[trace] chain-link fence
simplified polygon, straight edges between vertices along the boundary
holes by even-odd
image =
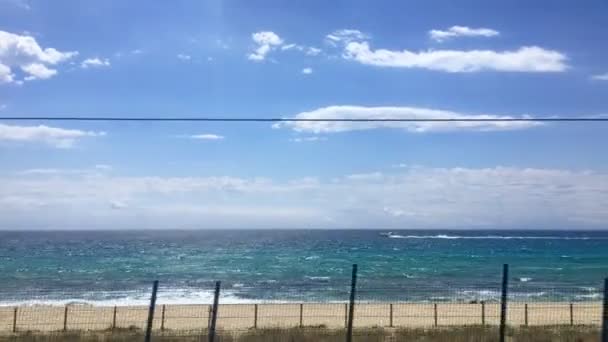
[[[197,296],[175,296],[176,289],[159,285],[154,306],[150,305],[151,288],[120,292],[108,291],[104,302],[88,301],[93,293],[99,298],[98,292],[62,293],[33,288],[0,290],[0,340],[40,340],[71,336],[77,339],[144,340],[148,330],[153,340],[208,340],[210,331],[216,331],[215,341],[348,341],[352,305],[352,341],[501,341],[500,332],[504,330],[505,339],[517,341],[598,341],[606,318],[601,281],[589,287],[553,285],[539,281],[508,284],[509,276],[501,279],[500,275],[475,286],[449,283],[444,281],[404,282],[381,286],[372,279],[360,279],[351,302],[352,284],[308,284],[299,286],[270,284],[246,289],[248,294],[237,298],[233,293],[219,293],[215,326],[213,322],[214,283],[199,284]],[[283,299],[279,298],[272,293],[282,293]],[[125,297],[130,300],[131,305],[125,305]],[[60,302],[69,297],[71,302]],[[504,318],[504,329],[499,329]]]

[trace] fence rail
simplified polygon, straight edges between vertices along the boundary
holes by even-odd
[[[403,329],[425,329],[467,327],[480,327],[496,333],[501,341],[514,328],[558,327],[590,329],[602,334],[601,341],[608,342],[606,287],[604,291],[604,301],[594,293],[588,296],[568,295],[581,292],[580,287],[520,285],[510,287],[507,265],[501,281],[493,286],[452,288],[446,285],[389,287],[385,286],[373,287],[367,283],[357,284],[357,268],[353,267],[352,285],[343,289],[332,288],[309,301],[254,300],[250,303],[222,303],[219,281],[214,289],[203,289],[215,294],[207,302],[173,303],[164,294],[164,289],[155,281],[148,305],[95,305],[81,304],[47,305],[44,299],[53,292],[35,291],[35,305],[2,305],[5,293],[11,301],[28,295],[0,289],[0,336],[18,335],[25,332],[48,333],[64,333],[101,331],[110,333],[128,331],[141,332],[143,341],[153,340],[155,335],[168,336],[172,335],[205,334],[211,342],[227,333],[237,336],[267,329],[340,330],[347,342],[364,329],[383,329],[394,332]],[[296,287],[293,291],[311,291],[312,287]],[[323,297],[333,299],[318,301]]]

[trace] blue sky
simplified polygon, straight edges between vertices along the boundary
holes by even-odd
[[[168,2],[0,0],[0,116],[281,117],[321,118],[394,117],[420,118],[591,117],[608,115],[608,46],[607,2],[603,1],[460,1],[303,1],[176,1]],[[30,122],[0,121],[1,229],[309,227],[320,228],[605,228],[608,199],[608,169],[606,123],[543,124],[396,124],[380,127],[368,124],[318,124],[218,123]]]

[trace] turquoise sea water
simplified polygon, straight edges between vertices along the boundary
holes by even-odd
[[[210,301],[213,281],[222,280],[223,302],[287,301],[296,300],[345,300],[348,296],[352,263],[359,264],[359,298],[373,300],[473,300],[498,298],[503,263],[509,263],[511,296],[536,300],[560,298],[566,300],[598,300],[603,280],[608,274],[608,232],[522,231],[394,231],[392,236],[382,236],[378,230],[208,230],[203,231],[120,231],[0,232],[0,304],[52,302],[94,302],[98,304],[145,303],[151,282],[157,278],[161,284],[159,301],[183,303]]]

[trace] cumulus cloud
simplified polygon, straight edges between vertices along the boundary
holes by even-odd
[[[496,71],[507,72],[563,72],[568,68],[566,55],[554,50],[548,50],[535,46],[522,47],[516,50],[509,51],[475,50],[462,51],[458,50],[431,50],[418,52],[406,50],[398,51],[383,49],[372,50],[368,42],[350,42],[344,47],[343,58],[364,64],[382,67],[409,68],[418,68],[455,73],[460,72]]]
[[[487,28],[472,28],[464,26],[453,26],[446,30],[440,30],[434,29],[429,31],[429,37],[433,40],[438,42],[442,42],[448,39],[459,37],[491,37],[498,36],[499,32],[495,30]]]
[[[99,67],[109,67],[111,62],[107,59],[101,59],[96,57],[94,58],[90,58],[86,59],[82,62],[81,63],[81,68],[88,69],[86,68]]]
[[[496,131],[525,129],[542,125],[538,122],[516,121],[464,121],[442,122],[400,122],[396,121],[372,122],[291,121],[275,124],[273,128],[287,127],[299,132],[318,133],[332,133],[359,130],[364,130],[384,128],[395,128],[417,133],[461,131]],[[468,114],[443,110],[414,107],[370,107],[345,105],[343,106],[335,106],[323,107],[310,111],[296,114],[293,118],[318,120],[331,119],[345,119],[349,120],[372,119],[413,119],[426,120],[463,119],[468,120],[483,119],[513,119],[513,116],[489,114]]]
[[[37,79],[47,79],[57,74],[57,70],[47,68],[44,64],[34,63],[21,67],[23,71],[30,75],[23,78],[27,81]]]
[[[224,136],[215,134],[210,134],[206,133],[208,134],[200,134],[187,136],[191,139],[200,140],[223,140],[224,138]]]
[[[304,68],[301,71],[302,74],[312,74],[313,70],[312,68],[308,67]]]
[[[248,59],[255,61],[263,61],[268,53],[272,50],[283,44],[285,42],[277,34],[271,31],[261,31],[252,34],[252,39],[256,46],[254,51],[248,55]]]
[[[19,35],[4,31],[0,31],[0,83],[6,83],[19,82],[16,78],[13,68],[19,68],[25,75],[24,80],[47,79],[57,74],[57,70],[50,67],[70,59],[78,54],[76,51],[62,52],[54,48],[42,48],[38,43],[34,37],[26,35]]]
[[[594,75],[592,76],[591,77],[592,80],[604,81],[608,81],[608,71],[607,73]],[[0,74],[1,76],[1,71]]]
[[[34,126],[21,126],[0,124],[0,142],[31,143],[40,143],[59,148],[70,148],[80,139],[87,137],[96,137],[105,136],[105,132],[86,131],[75,129],[67,129],[42,125]]]
[[[34,174],[3,177],[0,189],[0,226],[47,228],[82,228],[81,223],[87,223],[86,227],[101,228],[121,227],[164,228],[240,227],[245,228],[297,228],[302,226],[324,228],[398,227],[441,228],[601,228],[608,219],[608,174],[602,172],[555,169],[503,167],[475,168],[436,168],[419,166],[366,173],[342,175],[331,179],[303,178],[280,181],[262,178],[212,177],[121,177],[113,175],[90,176],[69,174],[51,177],[41,174]]]
[[[183,61],[187,61],[191,60],[191,56],[186,54],[179,54],[178,53],[177,58]]]

